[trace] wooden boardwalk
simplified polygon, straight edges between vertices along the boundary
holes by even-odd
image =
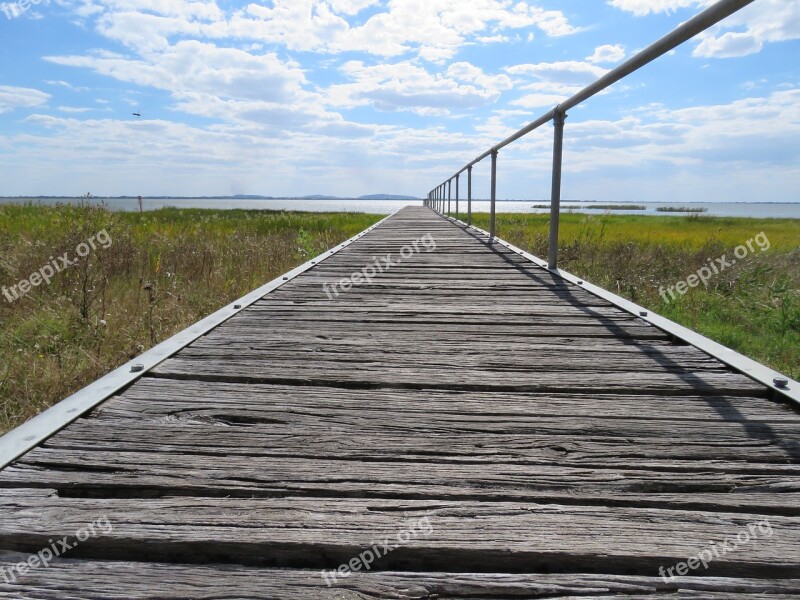
[[[800,413],[768,396],[766,389],[691,346],[676,344],[658,329],[498,245],[423,208],[408,207],[343,250],[219,326],[0,473],[0,565],[19,563],[66,538],[72,547],[49,566],[0,573],[0,598],[140,598],[421,599],[601,597],[727,598],[754,595],[778,599],[800,595]],[[395,263],[372,279],[331,296],[322,289],[390,254]]]

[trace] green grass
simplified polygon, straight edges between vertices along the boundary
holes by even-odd
[[[0,206],[0,285],[10,287],[67,251],[74,258],[76,246],[105,229],[113,242],[106,250],[99,247],[76,265],[55,276],[50,285],[41,285],[11,304],[0,295],[0,432],[10,429],[215,310],[370,226],[382,217],[364,214],[229,210],[167,209],[146,213],[116,213],[90,206],[76,207]]]
[[[595,215],[563,214],[561,218],[559,253],[562,268],[646,307],[794,378],[800,377],[800,220],[723,218],[693,215],[685,216]],[[549,215],[531,214],[498,214],[496,224],[498,236],[538,256],[546,257],[548,248]],[[722,257],[732,258],[734,249],[763,232],[771,245],[765,252],[754,242],[755,251],[709,280],[708,286],[691,287],[685,295],[665,301],[659,291],[682,281],[712,260]],[[488,214],[474,214],[473,221],[479,227],[488,229]]]

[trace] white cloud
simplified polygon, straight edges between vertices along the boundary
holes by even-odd
[[[146,0],[143,6],[133,0],[108,0],[100,7],[89,0],[79,0],[76,12],[96,21],[98,32],[135,50],[145,52],[168,47],[178,35],[209,39],[235,39],[280,45],[290,50],[333,53],[357,51],[387,57],[415,54],[431,61],[440,62],[453,57],[460,47],[472,43],[498,43],[507,39],[505,31],[536,28],[553,38],[578,32],[561,11],[544,9],[522,2],[513,3],[508,0],[472,0],[466,3],[459,0],[389,0],[384,6],[374,0],[273,0],[270,5],[251,3],[226,15],[214,2],[169,1]],[[369,6],[379,9],[362,23],[348,21],[346,17],[356,15]]]
[[[532,109],[546,107],[553,107],[605,74],[607,69],[587,61],[562,61],[558,62],[514,65],[505,69],[508,74],[523,77],[515,82],[517,89],[534,92],[511,101],[511,105]],[[600,54],[610,54],[609,52],[598,49]]]
[[[555,84],[578,85],[587,85],[606,73],[606,69],[586,62],[576,61],[561,61],[557,62],[547,62],[532,64],[523,64],[506,67],[507,72],[514,75],[531,75],[541,80]]]
[[[800,0],[758,0],[727,19],[719,26],[710,32],[700,36],[701,42],[694,50],[694,56],[725,58],[743,56],[759,52],[765,43],[773,43],[800,39]],[[724,31],[731,28],[735,31]]]
[[[341,66],[341,71],[351,79],[352,83],[332,85],[326,92],[328,105],[347,108],[369,104],[381,111],[409,111],[424,115],[448,115],[451,109],[463,111],[491,104],[499,99],[502,90],[508,89],[513,85],[507,75],[488,75],[479,68],[469,63],[461,62],[452,64],[444,74],[432,74],[423,67],[410,61],[369,66],[360,61],[350,61]]]
[[[646,107],[618,121],[588,121],[571,123],[568,130],[571,148],[578,149],[581,156],[571,165],[572,169],[595,170],[612,164],[638,166],[653,162],[662,162],[676,167],[726,165],[732,174],[737,169],[762,171],[767,181],[769,168],[781,169],[781,165],[793,166],[800,156],[800,89],[773,92],[768,96],[747,98],[725,104],[673,109],[658,105]]]
[[[485,89],[498,91],[513,88],[512,80],[506,74],[492,75],[488,75],[480,68],[468,62],[462,62],[451,63],[447,70],[447,75],[463,82],[467,82],[476,84]]]
[[[58,106],[57,110],[61,112],[66,113],[76,114],[89,112],[97,109],[82,107]]]
[[[759,52],[765,43],[770,43],[800,39],[800,0],[758,0],[729,17],[709,31],[699,36],[700,43],[694,50],[693,55],[701,57],[728,58],[748,55]],[[608,0],[611,5],[639,16],[652,13],[669,12],[683,8],[695,8],[699,10],[713,4],[713,0]]]
[[[727,58],[744,56],[758,52],[763,46],[763,42],[757,39],[752,33],[746,32],[728,32],[718,37],[709,36],[704,39],[692,53],[696,56],[722,58]]]
[[[625,56],[625,47],[619,44],[614,45],[602,45],[596,48],[593,54],[585,59],[592,64],[611,63],[616,63],[622,60]]]
[[[531,109],[536,108],[550,108],[554,107],[564,100],[567,95],[555,94],[533,93],[535,94],[528,94],[512,101],[510,105],[517,106]]]
[[[375,5],[379,3],[379,0],[328,0],[332,10],[336,13],[348,15],[355,15],[367,8]]]
[[[12,111],[21,108],[34,108],[46,104],[51,97],[51,95],[36,89],[0,85],[0,114]]]
[[[632,13],[638,16],[643,16],[652,13],[669,12],[673,12],[679,9],[694,6],[699,4],[698,0],[609,0],[609,4],[615,7]]]
[[[192,40],[185,40],[156,53],[152,53],[138,59],[116,54],[98,53],[88,56],[45,56],[46,61],[66,66],[90,68],[96,72],[122,81],[174,92],[201,92],[237,98],[246,98],[277,101],[294,99],[306,81],[305,76],[299,66],[281,60],[273,53],[254,55],[238,49],[217,47],[213,45]]]
[[[68,82],[61,80],[48,80],[44,82],[49,85],[56,86],[64,87],[72,91],[77,92],[85,92],[90,91],[88,87],[78,87],[74,86]]]

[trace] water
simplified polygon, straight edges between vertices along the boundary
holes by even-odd
[[[419,205],[422,201],[404,200],[369,200],[347,199],[324,200],[308,199],[246,199],[212,198],[195,199],[183,198],[143,199],[144,210],[153,210],[165,207],[188,208],[288,210],[319,212],[360,212],[378,214],[390,214],[409,204]],[[684,215],[688,213],[657,212],[658,207],[681,207],[706,208],[705,215],[730,217],[791,218],[800,219],[800,202],[794,203],[635,203],[641,206],[646,206],[646,210],[615,210],[587,209],[582,207],[591,206],[592,202],[562,202],[562,211],[592,214],[629,214],[666,216]],[[548,208],[533,208],[534,205],[547,204],[543,201],[497,201],[496,212],[548,213]],[[86,202],[83,198],[68,199],[62,198],[0,198],[0,203],[28,203],[47,205]],[[117,199],[91,198],[89,203],[105,203],[111,210],[128,211],[138,211],[138,199]],[[473,201],[473,212],[489,212],[490,205],[488,201]],[[466,201],[461,201],[460,207],[463,214],[466,210]],[[451,205],[455,212],[455,201]]]

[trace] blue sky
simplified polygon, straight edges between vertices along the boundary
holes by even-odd
[[[0,195],[301,195],[319,193],[346,196],[381,192],[421,196],[462,165],[710,4],[709,0],[542,0],[534,2],[493,0],[267,0],[261,2],[166,0],[49,0],[0,2]],[[566,199],[679,201],[799,201],[800,192],[800,0],[756,0],[751,6],[572,111],[567,118],[563,194]],[[498,197],[544,199],[549,195],[551,127],[545,127],[500,153]],[[488,196],[488,163],[475,168],[475,196]]]

